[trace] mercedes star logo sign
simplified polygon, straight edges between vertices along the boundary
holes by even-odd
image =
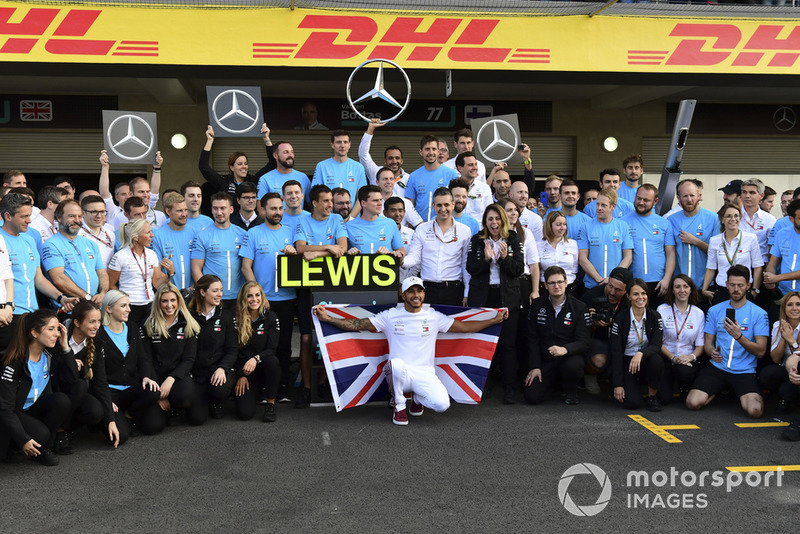
[[[773,122],[775,127],[780,131],[786,132],[791,130],[795,127],[797,120],[796,114],[792,108],[784,106],[777,109],[773,115]]]
[[[516,152],[519,140],[516,132],[509,122],[499,119],[492,119],[483,124],[479,130],[476,137],[476,144],[479,152],[485,160],[496,162],[505,162],[512,158]],[[492,141],[484,148],[482,140],[482,133],[491,125],[492,129]],[[505,154],[508,150],[508,155],[502,158],[487,154],[495,149],[501,154]]]
[[[155,135],[150,125],[141,117],[134,115],[123,115],[116,118],[108,127],[107,136],[110,147],[116,155],[123,159],[130,161],[136,161],[147,155],[153,148]],[[124,125],[121,121],[127,121],[127,126]],[[119,123],[120,127],[115,128]],[[148,134],[145,136],[141,134]]]
[[[387,123],[395,120],[406,110],[410,102],[411,94],[411,86],[409,78],[403,69],[395,62],[385,59],[374,59],[363,62],[352,71],[347,83],[346,93],[349,105],[356,115],[368,123],[371,120],[363,114],[356,108],[355,104],[366,101],[376,99],[382,100],[400,109],[394,116],[385,119],[381,118],[382,122]],[[351,90],[352,83],[357,72],[369,63],[378,63],[378,68],[374,87],[355,100],[352,99]],[[406,83],[406,96],[405,103],[401,105],[384,87],[384,64],[389,64],[396,68],[402,75]]]
[[[247,92],[237,89],[228,89],[217,95],[212,104],[212,110],[214,119],[222,129],[232,134],[241,134],[249,131],[258,123],[259,117],[259,106],[255,99]],[[244,97],[243,104],[240,104],[238,96]],[[218,107],[225,110],[224,114],[220,116],[222,110],[218,110]],[[228,105],[223,108],[223,102]],[[230,95],[230,99],[224,98]]]

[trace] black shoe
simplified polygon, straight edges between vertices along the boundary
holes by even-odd
[[[214,419],[222,419],[224,416],[224,405],[220,402],[211,402],[209,408],[209,415]]]
[[[658,412],[662,411],[662,406],[660,402],[656,396],[648,396],[645,403],[646,409],[651,412]]]
[[[47,448],[42,448],[39,455],[34,458],[39,463],[45,466],[55,466],[59,464],[59,457]]]
[[[299,396],[295,404],[295,408],[304,409],[310,407],[311,401],[311,388],[302,388]]]
[[[9,464],[16,464],[24,462],[27,458],[24,453],[20,450],[16,449],[9,449],[3,461]]]
[[[269,403],[267,399],[266,388],[262,387],[259,392],[259,400],[258,398],[257,404],[262,405]]]
[[[332,398],[330,386],[325,382],[324,384],[318,384],[317,389],[318,393],[318,397],[322,399],[328,399]]]
[[[129,437],[137,437],[141,435],[141,431],[138,428],[138,427],[132,418],[126,418],[127,424],[128,422],[129,432]]]
[[[503,399],[503,404],[510,405],[516,404],[514,388],[510,386],[506,386]]]
[[[59,455],[70,455],[74,453],[74,449],[71,444],[69,433],[65,432],[59,432],[57,434],[54,448],[54,452]]]
[[[578,395],[576,391],[572,391],[570,392],[566,392],[564,401],[566,405],[575,405],[579,404],[579,400]]]
[[[782,438],[789,441],[800,441],[800,419],[795,419],[784,431],[782,434]]]
[[[181,412],[178,410],[170,410],[167,415],[167,426],[172,427],[179,426],[181,423]]]
[[[780,399],[776,407],[775,412],[779,414],[785,414],[789,412],[790,408],[788,404],[785,399]]]
[[[287,403],[291,402],[290,389],[287,384],[283,384],[279,386],[277,399],[279,403]]]
[[[266,403],[264,413],[262,419],[263,422],[276,422],[276,407],[274,403]]]

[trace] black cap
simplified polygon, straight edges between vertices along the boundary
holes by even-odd
[[[737,180],[733,180],[728,183],[723,187],[719,189],[721,191],[726,194],[736,194],[741,195],[741,188],[744,181],[737,179]]]
[[[633,278],[631,271],[626,268],[616,267],[611,272],[609,275],[609,279],[612,278],[616,279],[622,282],[627,286],[627,285]]]

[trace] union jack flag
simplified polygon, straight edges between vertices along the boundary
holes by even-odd
[[[53,117],[52,102],[49,100],[22,100],[20,103],[20,117],[22,121],[52,121]]]
[[[383,373],[389,351],[388,341],[383,333],[363,331],[355,332],[344,331],[328,323],[322,323],[314,314],[313,319],[335,406],[337,411],[370,402],[384,399],[388,392]],[[501,328],[499,323],[476,333],[438,333],[435,356],[436,373],[455,402],[467,404],[479,404]],[[370,317],[392,307],[386,306],[327,305],[326,310],[331,317],[343,319],[362,319]],[[434,309],[457,320],[465,321],[491,319],[498,312],[493,309],[473,308],[433,305]]]

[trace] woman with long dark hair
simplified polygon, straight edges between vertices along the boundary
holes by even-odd
[[[66,420],[70,410],[70,400],[66,394],[56,391],[57,386],[51,374],[54,358],[71,358],[66,328],[59,323],[54,312],[45,308],[24,314],[18,320],[17,329],[3,359],[4,366],[0,388],[0,452],[4,452],[7,463],[21,461],[25,456],[34,458],[43,465],[51,466],[58,465],[58,458],[52,451],[57,431]]]

